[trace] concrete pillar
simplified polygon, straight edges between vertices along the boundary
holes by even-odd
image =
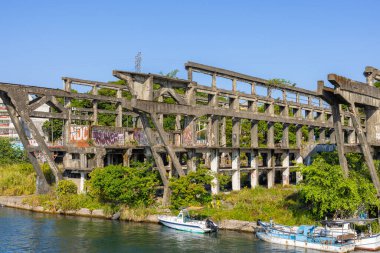
[[[274,147],[274,123],[272,122],[268,122],[268,126],[267,139],[267,146],[270,147]]]
[[[130,167],[130,160],[132,153],[132,148],[128,148],[130,149],[126,149],[123,155],[123,166],[126,167]]]
[[[320,128],[319,131],[319,143],[324,144],[326,143],[326,129],[324,128]]]
[[[253,148],[257,148],[258,146],[258,122],[252,120],[251,123],[250,136],[251,134],[251,147]]]
[[[233,118],[232,135],[232,145],[234,149],[233,148],[232,155],[232,172],[233,170],[232,179],[232,190],[240,190],[240,150],[238,149],[240,145],[240,119],[238,118]]]
[[[82,153],[80,155],[80,168],[83,169],[87,168],[87,155]]]
[[[93,106],[93,125],[98,125],[98,102],[97,100],[93,100],[92,102]],[[98,95],[98,86],[94,86],[92,90],[92,94],[94,95]]]
[[[301,148],[302,144],[302,127],[301,125],[297,125],[296,128],[296,144],[297,148]]]
[[[296,159],[295,159],[297,164],[303,164],[303,159],[300,153],[296,154]],[[298,184],[303,178],[303,177],[300,171],[297,171],[296,174],[296,184]]]
[[[308,138],[308,143],[312,144],[313,143],[315,142],[314,138],[315,138],[314,128],[313,127],[309,127]]]
[[[251,151],[251,153],[249,157],[249,165],[251,168],[252,169],[250,174],[250,178],[251,188],[253,188],[257,187],[258,183],[258,172],[257,155],[257,151]]]
[[[237,81],[234,77],[234,79],[232,79],[232,91],[235,92],[237,91]]]
[[[238,150],[233,150],[232,153],[232,190],[237,191],[238,189],[239,191],[241,187],[240,180],[240,151]]]
[[[289,185],[289,180],[290,170],[289,163],[290,165],[289,155],[289,151],[287,151],[283,154],[282,161],[282,167],[286,167],[285,168],[282,173],[282,183],[284,186]]]
[[[177,133],[174,134],[174,145],[179,146],[181,146],[182,142],[181,141],[181,134],[179,132],[180,130],[181,132],[181,115],[176,115],[175,128],[176,131],[178,131]]]
[[[70,141],[71,127],[71,116],[72,112],[71,107],[71,98],[65,97],[64,100],[64,106],[67,110],[67,118],[68,119],[64,120],[64,144],[65,146],[69,145]],[[72,84],[71,80],[65,80],[64,85],[65,91],[70,92],[71,92],[71,84]]]
[[[332,129],[330,131],[330,142],[331,144],[335,144],[336,142],[336,138],[335,131],[336,130]]]
[[[211,165],[210,163],[211,170],[213,173],[214,179],[213,177],[211,188],[212,194],[218,194],[220,190],[219,181],[217,177],[217,176],[219,172],[219,154],[217,149],[213,149],[210,153],[211,153]]]
[[[256,94],[256,91],[255,86],[256,86],[255,82],[252,82],[251,85],[251,94],[254,95]]]
[[[216,75],[217,74],[213,73],[212,78],[212,88],[216,88],[215,89],[217,88],[216,81]]]
[[[86,173],[84,172],[80,172],[81,177],[80,178],[80,182],[79,193],[84,193],[85,191],[84,184],[85,186],[85,179]]]
[[[187,152],[188,159],[187,160],[187,168],[188,172],[193,171],[195,172],[197,168],[196,159],[196,155],[195,150],[191,150]]]
[[[222,117],[221,131],[220,142],[220,146],[222,147],[226,147],[226,117]]]
[[[117,115],[115,125],[117,127],[122,127],[122,119],[123,113],[122,108],[123,108],[121,103],[117,103]],[[117,91],[117,98],[122,98],[122,91],[123,90],[119,89]]]
[[[274,185],[275,169],[273,165],[273,158],[271,150],[269,153],[268,151],[268,167],[267,172],[268,170],[267,177],[267,185],[268,189],[273,187]]]
[[[214,116],[211,117],[211,141],[211,145],[214,146],[219,146],[219,116],[214,115]]]
[[[289,124],[283,124],[283,134],[282,143],[282,147],[286,147],[285,148],[289,147]]]
[[[192,79],[192,76],[193,72],[192,67],[189,67],[187,71],[188,73],[188,79],[191,83]]]
[[[355,144],[356,142],[356,135],[355,131],[349,131],[348,134],[348,143],[351,144]]]

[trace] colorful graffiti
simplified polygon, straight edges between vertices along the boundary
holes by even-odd
[[[98,127],[94,127],[93,129],[92,127],[92,134],[91,132],[92,139],[97,146],[123,146],[124,144],[124,130],[122,129],[114,129]]]
[[[74,144],[79,147],[88,147],[89,145],[88,141],[89,139],[89,126],[85,126],[73,125],[71,126],[70,127],[70,143]]]
[[[147,137],[144,130],[140,129],[135,129],[134,134],[133,132],[133,137],[136,142],[137,142],[139,146],[148,146],[149,144]]]
[[[193,144],[193,136],[192,125],[190,125],[186,127],[183,132],[183,145],[190,146],[194,145]]]

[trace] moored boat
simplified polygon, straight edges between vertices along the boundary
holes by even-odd
[[[174,229],[191,232],[200,233],[206,233],[215,232],[218,230],[218,226],[212,221],[208,219],[204,221],[197,220],[191,219],[187,210],[186,209],[182,209],[178,215],[179,216],[159,216],[158,218],[160,222],[161,223],[166,226]]]
[[[380,247],[380,233],[376,234],[372,234],[372,230],[370,224],[370,223],[378,219],[351,219],[347,220],[339,220],[321,221],[322,224],[325,225],[325,229],[321,230],[338,238],[338,239],[342,237],[349,238],[349,242],[353,242],[355,245],[355,250],[379,251]],[[356,223],[363,224],[369,224],[369,230],[367,233],[363,233],[357,234],[356,231],[349,226],[351,223],[354,227]]]
[[[275,226],[271,226],[271,223],[264,223],[259,221],[258,224],[262,227],[262,231],[256,233],[257,237],[262,240],[267,242],[290,246],[291,246],[330,252],[346,252],[353,251],[356,245],[352,242],[344,241],[338,241],[338,239],[334,237],[321,236],[316,234],[314,230],[316,226],[304,226],[306,225],[299,226],[295,232],[291,231],[294,229],[279,229]],[[281,228],[281,224],[276,226]],[[287,228],[284,225],[283,228]]]

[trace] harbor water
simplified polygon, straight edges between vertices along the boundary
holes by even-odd
[[[190,252],[298,252],[318,252],[304,249],[289,248],[279,245],[274,245],[260,241],[252,233],[243,233],[228,231],[220,231],[216,234],[207,235],[179,231],[164,227],[158,224],[137,223],[67,216],[44,214],[4,207],[0,207],[0,252],[114,252]]]

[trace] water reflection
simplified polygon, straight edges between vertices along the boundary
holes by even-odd
[[[50,215],[0,207],[0,252],[126,252],[207,252],[292,252],[297,253],[306,252],[310,253],[319,252],[297,248],[289,248],[260,241],[252,234],[227,231],[221,231],[217,234],[198,234],[174,230],[157,224],[133,223],[113,221],[89,218]]]

